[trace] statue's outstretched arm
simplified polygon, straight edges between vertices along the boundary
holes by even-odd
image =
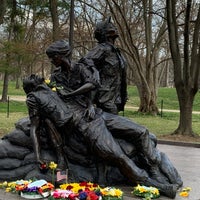
[[[79,88],[71,92],[68,92],[62,89],[57,91],[59,92],[57,93],[59,93],[65,98],[66,98],[79,95],[84,94],[88,92],[89,92],[95,88],[94,84],[90,83],[87,83],[85,84]]]
[[[36,155],[36,159],[39,164],[43,164],[44,163],[40,158],[40,147],[39,134],[39,130],[40,118],[39,116],[35,116],[31,118],[31,122],[30,133],[33,143],[33,145],[34,151]]]

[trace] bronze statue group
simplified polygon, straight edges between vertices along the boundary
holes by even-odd
[[[181,187],[183,183],[179,174],[167,156],[157,148],[157,140],[155,135],[151,133],[144,127],[125,117],[118,115],[118,111],[123,111],[127,98],[126,67],[126,62],[120,51],[115,47],[114,43],[118,35],[118,31],[109,18],[97,24],[94,32],[94,36],[97,40],[98,44],[77,62],[71,62],[71,56],[72,50],[66,40],[60,40],[53,43],[46,49],[46,54],[56,69],[51,75],[50,79],[51,83],[48,85],[44,82],[44,78],[36,75],[31,75],[23,80],[23,88],[27,95],[27,104],[29,112],[30,124],[30,136],[32,140],[36,162],[40,165],[46,162],[42,156],[41,151],[43,147],[41,143],[41,127],[43,127],[56,154],[56,161],[60,169],[69,169],[69,175],[72,181],[95,181],[102,185],[123,183],[124,184],[134,185],[138,184],[157,187],[163,195],[171,198],[175,198],[177,190]],[[49,85],[56,85],[57,90],[53,92]],[[88,180],[81,180],[81,178],[84,173]],[[77,176],[78,172],[82,175]],[[80,166],[76,169],[76,165]]]

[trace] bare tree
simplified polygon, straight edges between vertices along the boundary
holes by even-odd
[[[160,61],[159,56],[159,52],[162,42],[165,37],[166,27],[166,22],[164,19],[164,15],[158,19],[152,17],[155,12],[153,9],[154,5],[152,0],[144,0],[139,2],[131,1],[126,1],[120,2],[116,0],[107,1],[111,13],[117,25],[120,32],[121,39],[120,41],[122,45],[124,51],[129,62],[129,69],[134,78],[134,82],[138,88],[140,99],[140,104],[139,111],[144,113],[148,112],[154,114],[158,114],[157,99],[158,79],[159,79],[157,66]],[[156,27],[153,31],[153,22],[156,23]],[[165,13],[165,9],[161,10]],[[135,19],[133,22],[133,17]]]
[[[5,61],[6,65],[4,69],[4,76],[3,85],[2,96],[1,100],[2,102],[6,102],[7,100],[8,87],[9,75],[9,67],[11,62],[10,57],[10,51],[6,51],[8,52],[5,52]],[[14,39],[16,35],[15,28],[15,19],[17,12],[17,4],[16,0],[12,0],[11,4],[11,8],[10,23],[10,27],[11,27],[9,31],[8,38],[8,50],[9,48],[9,43]]]
[[[180,6],[182,2],[174,0],[167,1],[166,0],[167,10],[167,18],[170,48],[174,67],[175,85],[179,102],[180,112],[180,116],[178,128],[174,132],[174,134],[194,135],[192,128],[192,110],[194,98],[198,90],[198,84],[200,65],[199,67],[200,59],[200,4],[194,5],[193,0],[187,0],[183,14],[185,15],[182,21],[180,19],[181,13],[176,12]],[[180,28],[180,22],[183,22],[184,25],[183,32]],[[196,15],[191,11],[196,8]]]
[[[7,4],[7,0],[0,0],[1,5],[0,8],[0,24],[4,23],[3,22],[4,15],[6,11]]]
[[[55,41],[59,39],[60,39],[60,32],[59,25],[58,10],[58,1],[56,0],[49,0],[49,8],[51,15],[53,27],[53,41]]]

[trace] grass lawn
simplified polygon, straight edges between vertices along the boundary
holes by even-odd
[[[163,103],[163,109],[178,110],[179,110],[179,106],[177,97],[176,90],[175,88],[164,88],[162,87],[158,89],[157,102],[158,109],[159,108],[161,108],[161,104]],[[129,99],[128,104],[133,105],[131,106],[136,106],[138,107],[140,102],[139,99],[138,91],[137,91],[136,87],[132,86],[129,86],[128,89],[128,95]],[[200,111],[200,92],[198,92],[195,97],[194,103],[193,106],[193,110],[196,111]]]
[[[152,132],[156,134],[157,136],[161,135],[165,135],[170,134],[178,127],[179,118],[179,114],[178,113],[166,112],[163,113],[163,117],[159,116],[145,115],[135,112],[137,111],[125,110],[124,115],[126,117],[130,118],[134,121],[146,127]],[[199,135],[200,135],[200,114],[193,114],[193,131]]]
[[[7,113],[0,113],[0,137],[1,137],[7,133],[8,133],[14,129],[15,127],[15,123],[20,119],[28,116],[27,113],[21,112],[12,112],[14,113],[10,113],[8,117]]]
[[[17,88],[16,90],[15,83],[14,81],[9,81],[8,88],[8,96],[11,95],[15,96],[20,95],[20,96],[23,95],[21,96],[25,95],[25,93],[22,87],[21,86],[18,90]],[[3,83],[3,81],[0,81],[0,95],[2,95]]]

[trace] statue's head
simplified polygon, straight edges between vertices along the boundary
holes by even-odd
[[[41,77],[34,74],[31,75],[27,77],[28,78],[23,79],[23,88],[26,94],[35,90],[37,86],[43,83],[44,83],[44,78]]]
[[[97,23],[94,33],[94,36],[98,41],[100,43],[107,41],[107,40],[109,37],[115,39],[119,36],[118,33],[118,31],[116,27],[111,21],[111,17],[110,16],[107,20]]]
[[[70,47],[68,42],[64,40],[59,40],[53,43],[46,49],[46,53],[49,58],[51,58],[57,55],[68,57],[71,55],[71,47]]]

